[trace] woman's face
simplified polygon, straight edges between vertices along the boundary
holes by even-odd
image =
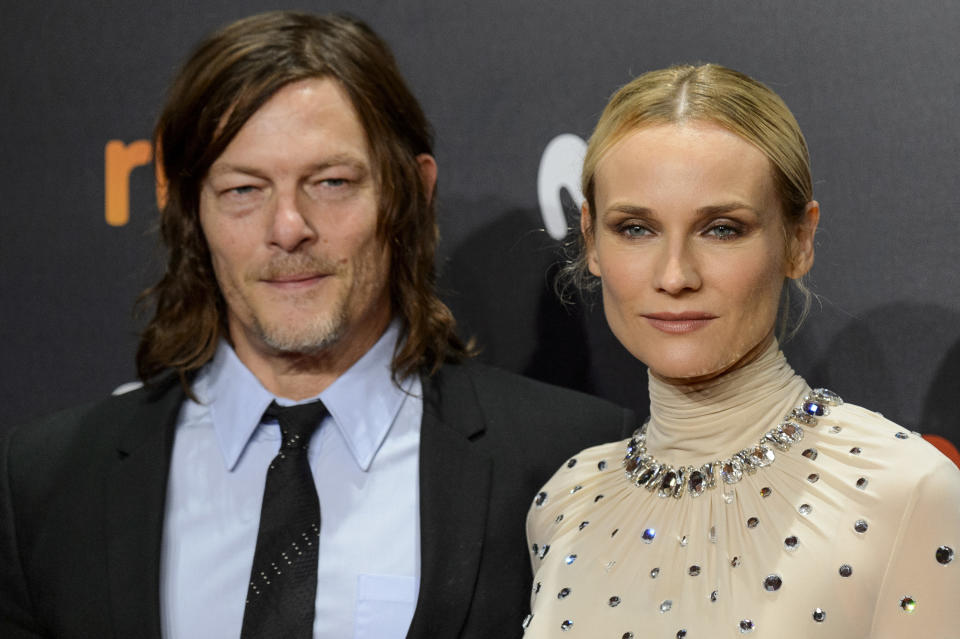
[[[815,202],[808,204],[804,223],[787,230],[774,188],[770,162],[760,150],[733,133],[711,123],[652,125],[635,131],[618,141],[598,163],[595,176],[596,219],[591,229],[586,207],[582,216],[590,272],[601,278],[605,315],[614,334],[627,349],[663,379],[680,383],[709,379],[747,363],[762,352],[772,338],[784,277],[801,277],[813,263],[812,241],[819,211]]]

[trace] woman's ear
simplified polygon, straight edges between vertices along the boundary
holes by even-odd
[[[581,206],[580,228],[584,243],[586,261],[590,273],[597,277],[601,277],[599,265],[596,254],[594,231],[594,226],[590,214],[589,204],[585,200]]]
[[[806,206],[801,221],[794,226],[791,233],[789,245],[790,250],[789,261],[786,276],[797,280],[802,277],[812,268],[814,261],[814,240],[819,220],[820,211],[818,201],[809,201]]]

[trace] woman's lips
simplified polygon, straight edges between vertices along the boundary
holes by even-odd
[[[660,313],[651,313],[642,315],[653,327],[663,332],[674,334],[683,334],[692,332],[704,327],[717,317],[709,313],[699,312],[690,312],[676,313],[662,312]]]

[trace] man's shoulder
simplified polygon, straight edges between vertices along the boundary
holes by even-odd
[[[444,387],[459,387],[459,392],[473,392],[484,411],[491,414],[520,415],[529,420],[561,421],[565,423],[589,421],[594,423],[614,421],[622,424],[632,419],[632,412],[609,401],[578,391],[553,385],[474,361],[468,361],[463,363],[445,365],[438,373],[442,393]]]
[[[177,379],[168,377],[153,384],[84,404],[67,408],[37,419],[9,428],[1,436],[15,453],[30,456],[30,450],[49,455],[57,451],[90,449],[107,441],[117,443],[120,432],[127,427],[147,426],[143,417],[155,414],[159,417],[179,408],[183,395]]]

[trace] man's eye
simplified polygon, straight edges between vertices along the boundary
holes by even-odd
[[[225,193],[229,195],[245,195],[250,194],[256,191],[257,187],[250,185],[244,185],[242,186],[234,187],[226,190]]]

